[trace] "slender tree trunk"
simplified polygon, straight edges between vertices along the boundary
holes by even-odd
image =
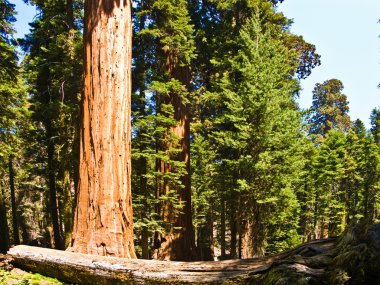
[[[16,198],[15,191],[14,178],[13,161],[13,157],[11,154],[9,157],[9,180],[11,197],[12,217],[13,237],[13,243],[16,245],[20,244],[19,231],[18,219],[17,214]]]
[[[252,232],[253,230],[253,242],[252,240],[253,255],[256,257],[260,257],[264,256],[267,244],[267,230],[265,222],[265,216],[269,214],[270,210],[267,206],[258,204],[256,201],[253,201],[253,213],[252,217],[253,227]]]
[[[253,251],[253,221],[250,219],[248,219],[243,221],[242,226],[242,232],[241,243],[242,241],[241,250],[241,258],[244,259],[254,258]]]
[[[4,200],[4,195],[2,187],[0,190],[0,253],[4,254],[8,251],[9,247],[9,229],[7,219],[7,215],[6,208]]]
[[[75,211],[77,194],[76,196],[76,189],[78,189],[79,175],[79,136],[80,124],[79,119],[75,119],[73,123],[73,134],[72,154],[71,167],[67,168],[70,170],[65,169],[64,178],[64,184],[66,185],[64,188],[64,199],[65,201],[63,210],[64,230],[64,242],[65,246],[69,245],[72,236],[73,224],[73,220]],[[75,33],[74,32],[75,28],[76,30],[75,24],[74,5],[73,0],[66,0],[66,7],[67,19],[69,42],[73,42]],[[69,46],[69,50],[71,54],[71,60],[74,60],[74,49],[73,45]],[[71,94],[71,96],[76,96],[76,94]],[[68,177],[69,181],[65,181]]]
[[[368,212],[369,206],[369,187],[368,183],[365,183],[364,192],[365,192],[364,196],[365,194],[364,201],[364,205],[363,214],[365,218],[368,218],[369,214],[369,210]]]
[[[230,221],[229,219],[230,227],[231,238],[230,241],[230,257],[231,259],[235,259],[238,258],[237,245],[237,232],[238,234],[237,224],[236,209],[235,205],[236,199],[232,199],[232,197],[231,196],[230,215]],[[239,257],[240,259],[240,255],[239,253]]]
[[[54,156],[55,150],[55,146],[53,141],[52,128],[51,123],[49,120],[46,124],[47,145],[48,165],[49,194],[49,203],[50,203],[49,207],[52,220],[54,240],[54,248],[62,250],[64,249],[63,241],[60,224],[59,215],[59,209],[57,195],[55,173]]]
[[[144,156],[140,156],[139,161],[139,184],[141,193],[144,197],[142,218],[147,219],[149,210],[147,200],[149,195],[147,185],[147,180],[146,176],[147,172],[147,160]],[[143,227],[141,235],[142,257],[144,259],[149,259],[149,232],[147,227]],[[140,116],[145,117],[145,92],[140,88]],[[145,138],[144,137],[146,133],[145,128],[142,126],[140,130],[140,135],[141,139],[140,144],[140,153],[142,153],[148,148],[144,142]],[[145,86],[141,85],[141,88],[145,88]]]
[[[21,230],[22,242],[24,244],[30,244],[34,238],[33,232],[32,225],[29,225],[28,221],[26,221],[24,217],[21,217],[19,221],[19,225]]]
[[[226,257],[226,215],[225,210],[226,212],[225,205],[226,201],[225,203],[224,194],[222,198],[221,196],[221,230],[220,235],[221,253],[221,258],[223,261]]]
[[[213,226],[213,216],[212,209],[211,206],[209,211],[206,215],[206,221],[200,225],[197,231],[197,256],[199,260],[206,261],[213,261],[214,259],[214,249]]]
[[[80,144],[80,126],[79,119],[75,124],[75,131],[74,135],[72,152],[73,154],[73,162],[72,175],[71,173],[73,185],[74,187],[72,203],[72,220],[73,220],[75,213],[76,204],[77,200],[77,192],[79,185],[79,174]]]
[[[139,111],[141,119],[146,117],[146,110],[145,112],[146,104],[145,92],[146,86],[146,75],[145,77],[146,69],[145,58],[146,50],[145,52],[146,47],[145,38],[140,38],[138,42],[138,49],[139,49],[137,62],[136,65],[136,73],[138,73],[138,79],[139,79],[137,83],[140,94],[139,103]],[[149,195],[147,185],[147,180],[146,176],[147,172],[147,160],[145,156],[140,156],[138,165],[139,185],[140,193],[144,196],[142,214],[142,219],[147,219],[149,209],[147,201]],[[149,259],[149,231],[147,227],[142,228],[141,236],[142,258],[145,259]],[[141,154],[147,149],[146,138],[146,130],[144,124],[140,126],[139,135],[140,139],[140,143],[139,148]],[[146,16],[141,14],[140,18],[139,27],[140,31],[144,30],[145,26]],[[141,0],[141,10],[143,11],[145,8],[145,1]]]
[[[63,228],[62,233],[64,233],[64,246],[68,246],[71,240],[72,234],[72,221],[73,223],[72,214],[73,188],[74,184],[71,178],[70,172],[66,169],[63,174],[63,187],[62,208],[61,206],[62,212],[62,224]]]
[[[70,250],[83,253],[135,258],[133,239],[133,225],[131,183],[131,112],[130,108],[131,92],[131,39],[132,35],[131,14],[132,4],[130,0],[111,1],[107,0],[94,1],[88,0],[85,3],[85,24],[84,29],[85,51],[85,62],[84,93],[82,99],[82,103],[80,139],[80,179],[78,187],[78,196],[74,222],[73,237]]]
[[[66,6],[67,20],[67,24],[70,30],[74,28],[74,15],[73,4],[73,0],[66,0]]]
[[[319,196],[317,192],[316,194],[314,204],[314,210],[313,219],[314,217],[313,223],[314,233],[314,238],[317,239],[319,238],[318,229],[318,222],[319,200]]]

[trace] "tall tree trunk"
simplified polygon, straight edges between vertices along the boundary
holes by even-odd
[[[71,29],[69,30],[74,29],[74,13],[73,4],[73,0],[66,0],[66,4],[67,22],[68,28]]]
[[[190,174],[190,117],[188,104],[184,103],[180,95],[173,91],[170,95],[169,102],[174,106],[174,117],[178,124],[171,130],[180,140],[180,146],[181,150],[174,160],[180,161],[185,163],[186,173],[182,175],[181,180],[183,187],[177,187],[175,190],[179,198],[179,202],[183,203],[183,207],[180,211],[181,213],[175,217],[171,214],[171,209],[164,209],[162,214],[164,222],[170,222],[174,227],[179,229],[161,238],[161,247],[158,251],[158,259],[165,260],[190,261],[196,259],[195,236],[192,221],[191,191]],[[175,79],[182,83],[189,91],[191,77],[189,67],[185,66],[178,66],[173,55],[169,53],[167,57],[166,71]],[[167,173],[173,171],[171,166],[161,162],[161,173]],[[164,183],[162,194],[168,194],[170,190],[168,183]]]
[[[64,249],[63,241],[60,224],[59,215],[59,209],[58,204],[56,184],[55,173],[54,157],[55,147],[53,139],[52,129],[51,122],[49,121],[44,125],[46,126],[47,144],[48,166],[49,193],[49,207],[52,221],[54,238],[54,248],[62,250]]]
[[[146,51],[147,47],[145,38],[143,37],[139,39],[138,44],[138,57],[136,63],[137,83],[136,83],[140,93],[139,100],[139,109],[140,117],[144,119],[146,118],[146,96],[146,78],[145,73],[147,72],[146,68],[145,59]],[[148,214],[149,209],[147,201],[149,197],[146,174],[147,174],[147,158],[141,155],[139,159],[138,166],[139,185],[140,193],[144,196],[142,214],[142,219],[148,219]],[[149,231],[147,227],[142,228],[141,236],[142,258],[145,259],[149,259]],[[139,150],[142,154],[148,147],[146,141],[146,134],[147,132],[144,124],[141,124],[139,132],[140,141]],[[139,28],[141,32],[145,27],[146,15],[144,14],[140,16]],[[141,0],[141,11],[145,11],[145,1]]]
[[[226,213],[225,200],[224,195],[222,195],[221,200],[221,228],[220,235],[221,253],[221,258],[222,260],[226,258]]]
[[[147,172],[147,160],[145,156],[140,156],[139,161],[138,167],[139,183],[140,193],[144,196],[142,214],[142,219],[147,219],[149,210],[147,201],[149,195],[147,185],[147,180],[146,176]],[[141,235],[142,257],[144,259],[149,259],[149,231],[147,227],[143,227]],[[140,116],[145,117],[145,85],[141,83],[140,90],[140,103],[139,101]],[[144,126],[141,126],[140,131],[140,153],[142,153],[148,148],[144,142],[146,133]]]
[[[64,233],[64,246],[68,246],[71,240],[72,234],[72,221],[73,223],[72,214],[72,203],[74,191],[73,192],[74,184],[74,183],[68,170],[64,170],[63,177],[63,187],[62,208],[61,206],[62,212],[62,223],[63,229],[62,233]]]
[[[238,258],[237,246],[237,235],[238,231],[237,226],[236,207],[235,205],[236,201],[240,200],[233,197],[232,196],[234,195],[231,195],[230,200],[231,203],[230,208],[230,218],[229,222],[230,226],[230,232],[231,236],[230,243],[230,259],[234,259]],[[241,255],[242,254],[239,254],[239,259]],[[240,250],[240,245],[239,248]]]
[[[11,154],[9,157],[9,179],[10,189],[11,199],[12,215],[12,219],[13,239],[13,243],[16,245],[20,244],[19,231],[18,220],[17,213],[16,198],[15,191],[14,178],[13,161],[13,157]]]
[[[73,236],[70,250],[83,253],[136,258],[133,241],[133,227],[131,181],[131,112],[130,108],[131,92],[131,53],[132,49],[131,0],[114,1],[106,0],[95,1],[87,0],[85,4],[85,15],[84,38],[85,42],[84,85],[84,93],[82,98],[81,111],[80,150],[80,179],[78,187],[78,196],[75,214]]]
[[[149,195],[147,185],[147,180],[146,176],[147,172],[147,160],[144,156],[140,156],[139,161],[139,183],[141,194],[144,196],[142,214],[142,218],[147,219],[149,210],[148,205],[148,197]],[[141,235],[142,257],[144,259],[149,259],[149,231],[147,227],[143,227]],[[141,97],[140,95],[140,115],[145,117],[145,92],[140,88]],[[140,142],[140,153],[141,153],[148,148],[144,143],[145,137],[146,132],[143,126],[140,130],[140,135],[142,139]]]
[[[241,249],[241,258],[244,259],[254,258],[253,251],[253,221],[248,218],[242,222],[242,229],[241,244],[242,242]]]
[[[9,247],[9,229],[7,219],[6,206],[5,206],[3,189],[1,187],[0,192],[0,253],[4,254],[8,251]]]
[[[206,216],[206,221],[200,225],[197,231],[197,256],[199,260],[206,261],[213,261],[214,259],[214,253],[213,222],[213,216],[212,209],[211,206]]]

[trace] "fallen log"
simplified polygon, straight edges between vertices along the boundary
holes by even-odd
[[[12,263],[19,268],[56,278],[70,283],[81,284],[263,284],[267,285],[274,284],[324,284],[328,285],[353,284],[380,284],[380,224],[371,226],[363,225],[347,231],[341,239],[329,239],[312,242],[280,254],[261,258],[242,260],[231,260],[212,262],[175,262],[148,260],[132,260],[120,258],[89,255],[28,246],[18,246],[11,248],[8,253],[13,259]]]
[[[325,252],[333,246],[333,240],[324,240],[301,246],[293,250],[277,255],[260,258],[241,260],[229,260],[213,262],[170,262],[164,261],[127,259],[89,255],[21,245],[11,248],[9,252],[13,259],[13,264],[20,268],[53,277],[68,282],[80,284],[224,284],[240,284],[250,279],[250,276],[262,274],[270,269],[274,263],[301,252],[306,253],[308,249],[318,253]],[[316,274],[310,270],[309,274]]]

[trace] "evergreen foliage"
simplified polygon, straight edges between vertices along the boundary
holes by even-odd
[[[52,236],[47,242],[57,248],[62,248],[69,242],[72,223],[72,212],[74,193],[74,185],[77,179],[77,159],[76,154],[79,111],[78,107],[80,94],[82,86],[81,78],[82,68],[81,64],[82,54],[81,24],[82,10],[81,1],[30,1],[31,4],[35,5],[39,13],[35,21],[31,23],[31,32],[21,42],[25,55],[23,66],[29,95],[30,126],[24,135],[24,139],[33,138],[32,144],[26,145],[26,159],[24,163],[31,188],[31,193],[40,193],[32,196],[31,204],[43,199],[44,222],[36,221],[39,226],[32,235],[24,239],[24,243],[35,240],[40,236]]]
[[[312,134],[326,135],[331,129],[336,128],[343,131],[347,131],[350,124],[350,119],[347,114],[349,109],[346,95],[341,93],[344,87],[341,81],[336,79],[326,80],[323,84],[316,84],[316,85],[313,91],[312,118],[310,122],[311,126],[310,130]]]
[[[135,242],[138,256],[144,258],[213,260],[216,255],[220,258],[246,258],[279,252],[306,241],[341,234],[348,224],[366,219],[372,222],[380,220],[380,115],[378,107],[371,113],[371,129],[367,130],[360,120],[352,122],[348,115],[349,105],[340,80],[331,79],[314,86],[312,107],[308,110],[300,110],[296,100],[300,90],[300,80],[307,78],[321,61],[315,46],[289,30],[293,22],[275,9],[283,1],[265,0],[135,0],[133,19],[132,177]],[[78,179],[79,103],[82,90],[82,57],[83,1],[71,0],[24,1],[36,7],[38,14],[31,24],[31,32],[16,42],[13,38],[14,6],[9,0],[0,0],[0,235],[14,245],[21,236],[20,242],[36,244],[63,249],[71,240],[72,215]],[[20,64],[16,51],[17,42],[21,44],[24,54]],[[190,249],[181,256],[181,248]]]

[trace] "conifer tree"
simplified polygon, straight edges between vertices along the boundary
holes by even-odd
[[[48,193],[47,197],[50,220],[53,226],[54,247],[63,250],[71,238],[72,204],[74,193],[77,160],[74,156],[75,151],[75,139],[77,130],[78,108],[79,96],[82,84],[81,77],[81,50],[82,44],[80,31],[81,27],[81,5],[79,1],[62,1],[28,1],[40,11],[38,19],[33,22],[31,32],[23,42],[23,48],[26,54],[25,61],[26,79],[28,83],[33,121],[36,127],[33,131],[40,139],[39,150],[40,158],[45,165],[47,170],[44,174],[48,188]]]
[[[344,163],[346,154],[345,150],[346,146],[346,135],[341,131],[333,129],[326,134],[326,138],[322,143],[313,159],[313,172],[315,187],[315,222],[316,226],[315,229],[317,238],[322,238],[338,234],[345,228],[341,222],[345,215],[344,197],[345,193],[341,186],[341,182],[345,174],[345,167]]]
[[[155,141],[151,147],[155,145],[156,168],[153,172],[157,179],[155,194],[160,203],[156,206],[156,211],[163,226],[162,231],[156,231],[154,241],[156,249],[155,257],[160,259],[179,260],[190,260],[195,259],[195,245],[192,221],[190,172],[190,121],[189,98],[191,86],[190,61],[194,56],[194,44],[192,38],[193,29],[189,23],[189,19],[186,1],[157,0],[145,3],[141,2],[140,7],[139,17],[149,19],[150,23],[146,26],[142,23],[139,34],[143,37],[150,37],[150,46],[146,47],[147,56],[144,63],[152,68],[152,75],[140,84],[139,91],[141,100],[149,89],[154,95],[152,99],[155,112],[155,116],[150,116],[156,126],[155,135]],[[154,55],[148,53],[155,51]],[[144,112],[141,108],[140,115]],[[140,157],[145,157],[143,153]],[[141,58],[138,62],[142,62]]]
[[[260,6],[256,5],[256,12],[243,28],[239,38],[240,47],[238,53],[231,61],[231,71],[225,73],[220,83],[225,109],[224,113],[217,121],[220,131],[214,132],[215,140],[220,142],[221,146],[227,150],[226,154],[236,154],[223,159],[235,168],[235,186],[240,195],[240,207],[245,210],[239,212],[241,247],[241,258],[247,258],[265,253],[266,245],[270,242],[270,250],[273,251],[292,242],[298,220],[292,218],[298,207],[294,191],[293,184],[297,177],[293,175],[302,164],[297,150],[296,144],[300,122],[293,95],[298,87],[297,82],[291,77],[294,71],[293,66],[287,63],[296,57],[296,53],[291,53],[270,34],[274,31],[269,24],[261,24],[260,11]],[[270,211],[276,204],[277,214]],[[279,230],[279,225],[286,228]],[[285,242],[282,246],[278,241]],[[285,218],[289,223],[283,223]],[[280,220],[275,219],[276,215]]]
[[[310,73],[311,69],[320,63],[319,57],[315,52],[315,47],[305,42],[302,38],[291,34],[288,29],[291,22],[281,14],[274,11],[273,6],[269,1],[240,1],[236,2],[224,1],[192,1],[191,9],[192,21],[195,25],[197,33],[195,38],[198,49],[198,56],[195,62],[195,68],[198,100],[195,106],[194,125],[197,131],[193,136],[194,140],[201,142],[207,139],[210,143],[201,143],[206,148],[198,153],[207,153],[202,156],[215,157],[212,178],[208,172],[201,174],[201,169],[196,169],[194,177],[203,177],[195,182],[194,192],[202,193],[211,179],[218,192],[216,201],[220,204],[214,208],[214,213],[218,218],[218,241],[224,255],[225,249],[230,250],[230,256],[234,258],[238,257],[238,246],[237,235],[242,241],[242,233],[238,234],[241,218],[239,214],[240,208],[245,210],[244,206],[240,201],[241,191],[239,191],[239,165],[238,160],[240,155],[238,151],[221,144],[222,139],[209,134],[219,132],[222,138],[224,132],[229,131],[235,133],[230,124],[216,124],[216,118],[223,117],[227,110],[224,97],[220,95],[221,91],[220,78],[231,71],[231,60],[241,48],[241,42],[240,31],[251,17],[260,14],[259,21],[262,25],[263,32],[271,28],[270,37],[279,45],[290,51],[288,60],[290,72],[289,78],[293,76],[300,78],[307,77]],[[208,208],[203,205],[201,209],[199,223],[196,212],[195,216],[198,227],[202,227],[202,213]],[[240,73],[236,71],[231,77],[244,82]],[[298,93],[297,84],[291,92]],[[237,138],[233,137],[231,141],[237,145]],[[298,236],[292,225],[293,236]],[[281,247],[272,246],[271,250],[277,250]],[[198,160],[196,151],[193,156],[194,160]],[[225,232],[230,232],[229,236],[225,237]],[[205,175],[210,176],[205,180]],[[210,193],[211,189],[204,193]],[[273,243],[279,244],[273,239]],[[237,104],[233,101],[232,106]],[[254,233],[262,231],[259,229]],[[197,212],[197,205],[194,206]]]
[[[378,108],[374,108],[376,109],[373,109],[370,116],[371,126],[371,131],[377,144],[380,144],[380,109]]]
[[[15,155],[18,151],[17,145],[18,125],[21,118],[20,108],[22,108],[23,102],[23,94],[21,85],[19,79],[19,70],[17,60],[18,60],[13,37],[14,32],[13,25],[15,21],[15,5],[6,0],[0,1],[0,55],[1,59],[0,68],[0,114],[2,114],[0,121],[0,156],[2,159],[0,165],[0,169],[3,174],[0,182],[2,186],[8,184],[10,194],[12,218],[11,221],[12,228],[13,244],[20,244],[19,231],[19,217],[18,204],[16,200],[15,177],[13,164]],[[1,251],[6,253],[9,243],[9,231],[7,217],[7,209],[4,196],[5,190],[1,187],[0,212],[1,227],[0,232],[0,243],[2,244]],[[9,184],[3,180],[9,178]]]
[[[336,128],[343,131],[348,131],[350,124],[350,119],[348,115],[349,108],[347,98],[342,92],[344,87],[341,81],[336,79],[330,79],[321,84],[317,83],[313,91],[313,95],[312,116],[310,120],[311,126],[310,133],[325,136],[329,130]]]

